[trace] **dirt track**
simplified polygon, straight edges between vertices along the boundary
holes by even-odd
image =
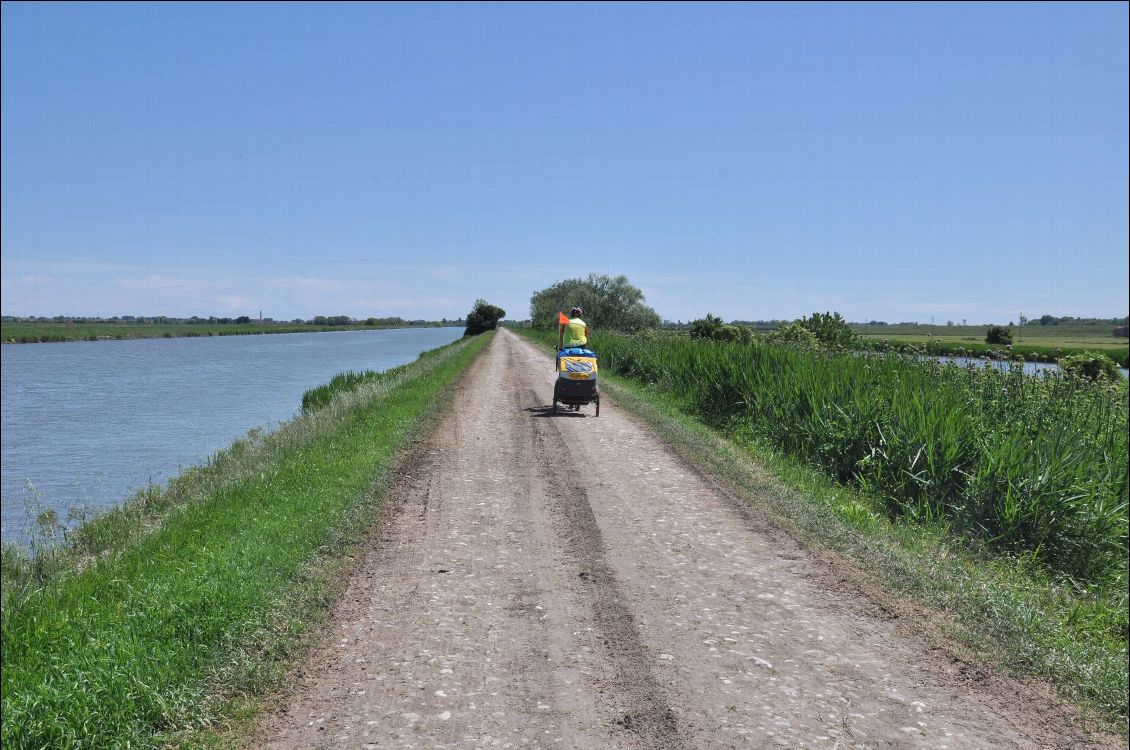
[[[999,679],[971,680],[903,618],[875,617],[860,594],[829,588],[826,564],[775,533],[766,533],[722,491],[680,460],[658,438],[606,400],[601,417],[548,415],[553,373],[549,357],[515,335],[501,330],[463,383],[454,408],[396,488],[385,519],[335,611],[325,642],[299,676],[283,710],[265,725],[266,748],[415,748],[542,747],[565,748],[829,748],[874,747],[985,748],[1078,747],[1096,742],[1069,726],[1038,692]]]

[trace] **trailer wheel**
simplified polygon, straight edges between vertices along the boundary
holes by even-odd
[[[599,395],[595,400],[596,409],[595,412],[595,416],[598,417],[600,416],[600,402]]]
[[[556,399],[554,399],[553,404],[552,412],[555,417],[558,413],[558,403]]]

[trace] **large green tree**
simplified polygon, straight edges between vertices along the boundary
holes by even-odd
[[[590,273],[587,278],[568,279],[557,283],[532,295],[530,313],[533,326],[537,328],[556,328],[558,311],[567,312],[573,307],[583,307],[585,320],[594,330],[607,329],[629,331],[658,327],[661,322],[660,316],[651,308],[645,305],[643,292],[629,282],[626,276],[621,275],[613,277]]]
[[[497,324],[506,314],[505,310],[489,303],[482,299],[478,299],[472,311],[468,314],[464,336],[476,335],[496,328]]]

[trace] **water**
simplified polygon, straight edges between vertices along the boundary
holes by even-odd
[[[976,358],[937,356],[937,362],[950,363],[960,366],[966,366],[971,363],[978,367],[991,366],[999,370],[1006,371],[1013,366],[1013,362],[1002,360],[990,360],[983,358]],[[1023,370],[1026,375],[1035,375],[1058,371],[1060,365],[1053,363],[1031,362],[1024,361]],[[1123,377],[1130,377],[1130,371],[1126,368],[1120,368]]]
[[[425,328],[415,329],[13,345],[0,346],[2,481],[0,500],[0,539],[25,541],[35,514],[50,507],[65,519],[69,508],[80,506],[100,508],[115,504],[151,482],[163,483],[183,468],[200,462],[255,427],[269,429],[299,412],[303,392],[346,370],[382,370],[414,360],[418,354],[460,338],[463,328]]]

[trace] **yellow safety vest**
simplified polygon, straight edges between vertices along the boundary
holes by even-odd
[[[565,347],[584,346],[587,342],[587,338],[585,334],[586,325],[584,321],[579,318],[572,318],[566,326],[563,342]]]

